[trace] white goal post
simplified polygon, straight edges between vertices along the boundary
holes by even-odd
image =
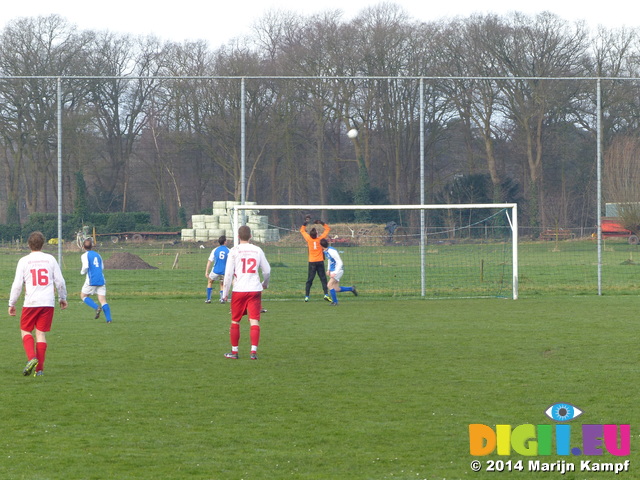
[[[517,203],[492,203],[488,204],[447,204],[437,205],[433,204],[415,205],[266,205],[250,204],[234,205],[231,217],[233,221],[233,231],[234,245],[238,242],[236,226],[245,225],[247,218],[244,211],[253,211],[250,213],[278,210],[285,210],[305,212],[312,211],[332,211],[349,210],[354,211],[363,210],[419,211],[420,217],[419,241],[421,296],[425,296],[427,281],[427,237],[430,235],[425,227],[425,211],[433,210],[450,211],[489,210],[496,210],[500,209],[505,211],[510,234],[511,256],[510,260],[511,266],[511,298],[515,300],[518,296],[518,234]]]

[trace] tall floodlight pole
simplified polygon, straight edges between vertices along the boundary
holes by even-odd
[[[58,235],[58,263],[62,266],[62,203],[63,194],[62,193],[62,100],[61,77],[57,77],[57,168],[58,200]]]
[[[420,204],[425,205],[425,182],[424,153],[425,149],[424,138],[424,120],[425,116],[424,111],[424,79],[420,77],[419,87],[420,123],[419,121],[420,143]],[[421,275],[421,296],[424,297],[426,292],[425,250],[425,214],[424,209],[420,209],[420,253]]]
[[[245,80],[244,76],[241,80],[240,107],[240,128],[241,132],[240,159],[241,164],[240,181],[240,201],[241,205],[245,205],[246,199],[245,167],[246,161],[246,140],[245,125],[246,119]],[[239,221],[237,213],[239,211],[235,210],[233,215],[234,220],[232,227],[234,231],[233,237],[234,239],[234,245],[237,245],[239,241],[238,235]],[[244,209],[242,212],[242,223],[244,223]]]
[[[601,223],[602,201],[602,173],[601,169],[602,161],[602,144],[601,131],[602,127],[601,122],[601,79],[598,77],[596,85],[596,116],[596,132],[597,154],[597,269],[598,295],[602,295],[602,232]]]
[[[241,132],[241,204],[245,204],[246,199],[246,195],[245,174],[245,157],[246,153],[245,148],[245,125],[246,115],[245,110],[246,106],[245,95],[245,79],[244,76],[241,80],[241,120],[240,118],[241,126],[240,124]]]

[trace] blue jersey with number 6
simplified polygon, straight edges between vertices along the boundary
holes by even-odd
[[[224,245],[219,245],[212,253],[211,257],[213,257],[214,265],[213,270],[213,274],[224,275],[227,262],[227,258],[229,253],[229,248]]]

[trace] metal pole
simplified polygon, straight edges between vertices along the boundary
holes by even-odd
[[[597,79],[596,87],[597,89],[596,93],[597,107],[596,116],[597,114],[596,123],[597,163],[597,283],[598,295],[602,295],[602,230],[601,226],[602,198],[602,170],[601,172],[602,159],[601,116],[601,79]]]
[[[420,110],[419,108],[420,116],[419,130],[420,134],[420,204],[425,205],[425,182],[424,153],[425,149],[424,128],[424,82],[423,78],[420,78],[419,88],[420,100]],[[421,276],[421,296],[424,297],[426,293],[425,242],[425,216],[424,209],[420,209],[420,254]]]
[[[514,300],[518,299],[519,280],[518,269],[519,269],[518,256],[518,208],[516,203],[512,210],[513,214],[512,225],[512,261],[513,265],[512,270],[512,296]]]
[[[58,239],[58,262],[62,269],[62,244],[63,240],[62,233],[62,200],[63,196],[62,191],[62,100],[61,77],[57,77],[57,162],[58,203],[58,231],[57,235]]]
[[[246,127],[246,93],[245,78],[243,77],[241,81],[241,195],[240,202],[242,206],[246,203]],[[244,226],[246,217],[243,209],[241,221]],[[240,226],[236,221],[234,228],[236,232],[234,238],[237,236],[237,230]]]
[[[246,195],[245,172],[245,157],[246,153],[245,148],[245,128],[246,114],[245,110],[246,106],[245,95],[245,78],[241,78],[241,83],[241,126],[240,124],[241,132],[241,200],[241,204],[245,204],[246,199]]]

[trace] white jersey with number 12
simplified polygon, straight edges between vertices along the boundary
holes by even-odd
[[[266,288],[268,284],[270,275],[270,266],[261,248],[255,245],[247,243],[241,243],[230,250],[225,272],[225,278],[229,279],[233,278],[233,292],[248,292],[263,291],[263,282]],[[225,282],[225,293],[230,286]],[[262,272],[263,280],[261,281],[259,272]]]

